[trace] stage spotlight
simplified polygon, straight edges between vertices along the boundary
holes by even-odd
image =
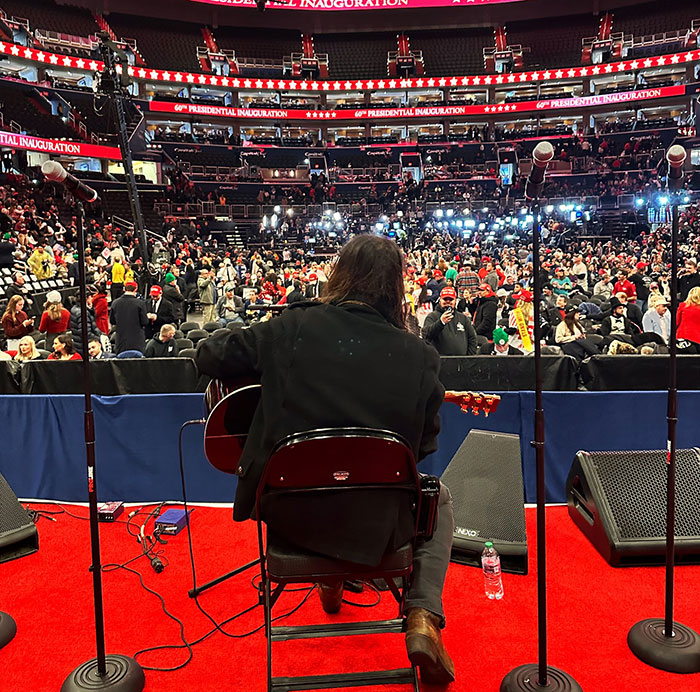
[[[454,210],[452,209],[447,209],[446,212],[447,217],[452,217],[454,214]]]
[[[375,225],[375,229],[377,232],[381,232],[384,228],[384,224],[380,222],[377,222]]]
[[[333,213],[333,218],[335,222],[340,221],[342,217],[340,213],[336,211],[337,212]]]
[[[434,214],[437,218],[441,218],[443,215],[443,210],[441,209],[436,209],[434,213]]]
[[[636,198],[635,202],[637,206],[643,206],[644,204],[644,199],[640,198]]]
[[[274,213],[276,214],[280,214],[281,212],[281,208],[279,205],[275,205],[277,206],[274,206]]]
[[[293,208],[288,208],[286,212],[287,214],[287,216],[291,217],[294,215],[294,211]]]
[[[553,213],[554,209],[554,206],[552,205],[547,205],[546,208],[546,212],[549,214]]]
[[[661,196],[659,199],[659,203],[663,206],[667,205],[669,200],[667,196]]]

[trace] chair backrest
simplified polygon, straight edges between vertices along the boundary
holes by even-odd
[[[195,343],[200,340],[208,337],[210,333],[202,329],[193,329],[187,333],[187,338]]]
[[[176,338],[175,340],[178,346],[178,350],[187,349],[193,349],[193,340],[186,338]]]
[[[300,493],[363,489],[404,489],[418,494],[419,479],[412,451],[407,442],[397,434],[381,430],[348,427],[311,430],[286,437],[275,448],[269,458],[257,490],[256,505],[267,492]]]
[[[221,328],[221,324],[219,322],[211,321],[212,322],[207,322],[202,325],[202,329],[203,329],[210,333],[215,331],[220,328]]]
[[[180,328],[183,333],[187,333],[189,331],[195,329],[199,329],[200,325],[196,322],[190,321],[182,323],[182,324]]]
[[[186,349],[181,349],[178,354],[178,357],[185,358],[190,358],[194,359],[196,352],[197,351],[193,348],[184,348]]]

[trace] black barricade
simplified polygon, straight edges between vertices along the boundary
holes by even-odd
[[[668,386],[669,355],[621,355],[605,356],[601,355],[588,358],[581,364],[581,375],[583,383],[587,389],[594,391],[653,390],[665,390]],[[678,382],[678,390],[700,390],[700,355],[684,355],[677,358]]]
[[[453,356],[441,358],[441,366],[440,379],[446,389],[458,391],[481,391],[485,392],[531,390],[535,388],[534,360],[533,356]],[[542,356],[543,376],[543,389],[550,391],[572,391],[577,389],[577,361],[571,356]]]
[[[20,363],[12,361],[0,361],[0,395],[13,394],[20,393]]]
[[[110,396],[129,394],[184,393],[204,391],[207,380],[199,375],[193,360],[186,358],[137,358],[100,360],[91,362],[92,385],[94,394]],[[33,361],[23,364],[21,375],[21,392],[27,394],[82,394],[82,364],[78,361]]]

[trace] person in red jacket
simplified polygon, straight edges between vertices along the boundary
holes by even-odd
[[[92,301],[92,306],[94,310],[96,324],[99,330],[104,334],[109,334],[110,325],[109,324],[109,308],[106,294],[102,287],[94,286],[88,287],[88,295]]]
[[[53,352],[48,356],[47,360],[82,360],[80,354],[76,352],[73,340],[70,335],[62,334],[57,336],[56,336],[53,342]]]
[[[33,331],[33,326],[34,322],[33,318],[29,318],[24,310],[24,300],[22,296],[16,295],[10,298],[8,305],[1,319],[1,323],[7,340],[7,350],[17,350],[19,340]]]
[[[677,338],[681,349],[683,353],[696,354],[700,354],[700,286],[691,289],[686,300],[679,305],[677,312]]]
[[[47,344],[49,339],[57,334],[61,334],[68,330],[70,319],[70,313],[62,304],[61,294],[57,291],[53,290],[48,292],[46,296],[47,301],[44,307],[39,327],[39,331],[46,334]]]

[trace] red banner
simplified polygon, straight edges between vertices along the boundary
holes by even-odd
[[[499,113],[506,114],[518,112],[585,108],[610,104],[616,104],[685,95],[686,89],[684,85],[673,86],[593,96],[502,104],[414,107],[328,110],[313,110],[274,108],[244,108],[185,103],[151,101],[148,106],[152,112],[177,113],[188,115],[199,115],[247,120],[294,120],[321,121],[429,118],[434,117],[440,118]]]
[[[438,7],[442,6],[447,7],[461,6],[466,7],[481,5],[520,1],[523,0],[282,0],[278,3],[268,0],[266,7],[275,9],[324,11],[331,10],[343,10],[347,11],[356,10],[408,9]],[[208,4],[231,7],[256,7],[256,0],[194,0],[192,1]]]
[[[72,141],[46,139],[4,131],[0,131],[0,147],[8,147],[57,155],[81,157],[88,157],[115,160],[121,160],[121,154],[118,148]]]

